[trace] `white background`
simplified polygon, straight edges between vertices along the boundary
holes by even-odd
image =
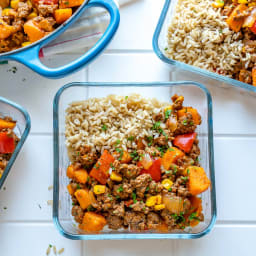
[[[163,5],[164,0],[142,0],[121,9],[121,23],[117,34],[105,53],[101,56],[88,67],[68,77],[58,80],[50,80],[40,77],[23,66],[12,62],[7,65],[0,65],[0,95],[18,103],[25,107],[31,115],[32,125],[31,132],[5,184],[6,189],[0,192],[0,256],[31,255],[35,256],[46,255],[46,250],[49,244],[56,245],[57,249],[65,248],[63,255],[72,256],[86,255],[93,256],[109,255],[113,256],[128,255],[188,255],[203,256],[230,255],[234,256],[249,255],[255,255],[256,229],[256,213],[255,190],[256,170],[255,166],[256,148],[256,120],[255,116],[256,104],[256,97],[241,93],[235,89],[225,90],[212,85],[205,79],[205,83],[212,94],[213,99],[214,119],[215,167],[218,214],[217,223],[211,233],[203,238],[196,240],[185,241],[181,240],[109,241],[92,241],[84,242],[67,240],[58,233],[52,222],[52,207],[47,205],[47,200],[52,200],[52,191],[48,191],[48,186],[52,185],[53,179],[52,124],[52,104],[54,95],[61,86],[72,81],[169,81],[171,76],[168,67],[160,61],[152,51],[152,36]],[[7,71],[15,65],[18,71],[14,74]],[[183,74],[180,78],[194,79]],[[49,62],[54,62],[53,58],[48,58]],[[68,56],[62,56],[65,60]]]

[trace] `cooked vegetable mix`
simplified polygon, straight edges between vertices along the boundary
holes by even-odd
[[[42,38],[52,32],[60,25],[70,18],[77,8],[82,4],[84,0],[4,0],[0,2],[0,53],[10,51],[22,47],[24,47]]]
[[[201,125],[201,117],[195,108],[183,106],[184,97],[175,95],[172,98],[173,104],[168,106],[153,102],[159,107],[151,112],[145,103],[148,113],[142,112],[148,117],[141,120],[139,125],[137,121],[133,127],[128,128],[128,117],[134,111],[138,113],[143,107],[139,102],[145,100],[139,97],[136,103],[135,97],[119,97],[109,96],[109,98],[98,99],[98,103],[105,107],[104,102],[126,109],[127,113],[116,113],[112,107],[100,112],[103,117],[95,123],[91,120],[78,121],[78,116],[74,106],[79,108],[79,104],[83,104],[83,109],[88,110],[86,115],[90,116],[89,110],[93,111],[96,119],[98,115],[95,111],[96,105],[86,101],[82,103],[72,103],[68,111],[66,131],[67,146],[72,148],[70,158],[72,163],[67,167],[67,175],[70,180],[67,189],[73,201],[72,214],[81,229],[87,232],[99,232],[105,227],[115,230],[128,228],[132,231],[142,231],[149,230],[159,232],[166,232],[176,229],[184,229],[189,226],[194,226],[204,219],[201,199],[197,196],[210,187],[210,181],[198,160],[200,153],[196,131],[197,125]],[[144,120],[147,124],[149,136],[132,133],[132,129],[137,125],[143,126]],[[110,142],[116,135],[111,137],[108,129],[113,129],[113,125],[119,127],[119,138]],[[78,145],[77,134],[86,134],[87,144]],[[92,130],[94,135],[90,138],[88,134],[77,128],[81,125]],[[107,121],[106,112],[108,112],[115,121],[111,127]],[[96,137],[103,136],[109,140],[104,143]],[[91,139],[102,146],[89,145]],[[102,120],[106,120],[106,129],[102,129]],[[71,122],[78,126],[72,126],[72,132],[68,127]],[[117,120],[118,117],[125,122],[122,126]],[[127,130],[129,135],[124,135]],[[127,128],[123,131],[125,124]]]
[[[0,117],[0,179],[12,155],[19,140],[15,133],[13,131],[16,125],[16,122],[11,119],[13,118],[7,117]]]

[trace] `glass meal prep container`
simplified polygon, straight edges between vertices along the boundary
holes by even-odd
[[[28,112],[22,107],[2,97],[0,97],[0,117],[4,117],[7,116],[11,117],[15,122],[16,120],[16,126],[13,131],[19,138],[20,139],[7,165],[0,180],[0,190],[4,183],[4,182],[8,175],[14,162],[22,147],[29,133],[31,125],[30,118]]]
[[[215,86],[220,86],[226,88],[230,87],[230,85],[236,87],[239,91],[244,92],[246,91],[255,96],[256,87],[239,81],[216,73],[212,72],[178,61],[171,59],[167,57],[164,50],[167,46],[167,38],[168,28],[175,12],[175,7],[178,1],[179,0],[166,0],[163,8],[156,28],[154,33],[153,40],[153,47],[154,51],[159,58],[164,62],[171,65],[172,72],[174,71],[174,75],[173,79],[178,80],[176,76],[184,78],[185,75],[185,79],[194,80],[205,83],[205,80],[208,84],[212,84]],[[181,69],[185,70],[187,72],[183,72]],[[177,70],[180,72],[175,72]]]
[[[193,82],[158,82],[154,83],[74,83],[68,84],[61,88],[57,93],[54,100],[53,110],[54,146],[54,174],[53,217],[55,225],[62,235],[70,239],[87,240],[116,239],[161,239],[165,238],[172,239],[176,239],[180,238],[185,239],[198,238],[206,234],[212,229],[216,219],[216,201],[215,188],[214,165],[213,142],[212,103],[211,97],[208,91],[203,85]],[[79,229],[71,214],[72,205],[72,201],[66,187],[70,181],[65,173],[70,162],[65,144],[65,122],[66,110],[69,104],[75,101],[79,101],[97,97],[104,97],[110,94],[128,96],[133,93],[137,93],[146,98],[156,98],[161,101],[167,102],[171,102],[171,96],[175,94],[182,95],[185,97],[184,106],[193,106],[198,110],[202,117],[202,123],[197,129],[199,141],[199,146],[201,150],[200,162],[211,182],[211,186],[207,191],[202,194],[202,198],[203,212],[205,217],[204,221],[195,227],[190,227],[182,231],[167,233],[153,233],[148,231],[136,233],[127,230],[113,231],[106,227],[99,233],[86,233]]]

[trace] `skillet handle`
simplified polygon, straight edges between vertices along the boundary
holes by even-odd
[[[78,70],[90,62],[101,52],[102,52],[111,40],[115,33],[119,25],[120,20],[120,16],[119,11],[117,6],[113,0],[90,0],[88,4],[86,5],[84,10],[93,7],[103,7],[109,12],[110,16],[110,22],[106,30],[102,36],[94,46],[88,51],[86,53],[75,60],[63,66],[55,68],[50,68],[46,66],[40,61],[39,56],[39,51],[43,44],[40,44],[17,53],[10,56],[9,59],[15,60],[22,63],[34,71],[43,76],[54,79],[63,77],[73,72]]]

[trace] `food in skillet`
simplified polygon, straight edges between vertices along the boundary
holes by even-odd
[[[168,45],[165,50],[166,54],[169,58],[202,68],[256,86],[256,0],[213,0],[202,1],[198,0],[178,0],[174,15],[168,30]]]
[[[201,117],[195,108],[183,106],[183,96],[173,95],[172,100],[172,105],[160,102],[155,99],[147,99],[135,94],[126,97],[111,95],[105,98],[95,98],[80,102],[74,102],[67,108],[66,123],[66,143],[71,163],[67,170],[67,175],[70,179],[67,189],[73,200],[72,214],[82,230],[89,232],[99,232],[106,226],[114,230],[128,228],[132,231],[143,231],[148,230],[160,232],[166,232],[176,229],[184,229],[189,226],[194,226],[204,219],[201,199],[197,196],[209,188],[210,182],[198,160],[200,152],[196,130],[197,126],[201,124]]]
[[[72,16],[72,15],[76,10],[85,0],[9,0],[0,0],[0,53],[7,52],[22,47],[26,46],[42,38],[52,32],[60,25]]]
[[[1,178],[8,163],[12,155],[19,140],[19,139],[16,135],[13,130],[16,126],[16,122],[11,119],[13,118],[7,117],[1,117],[0,120],[0,178]]]

